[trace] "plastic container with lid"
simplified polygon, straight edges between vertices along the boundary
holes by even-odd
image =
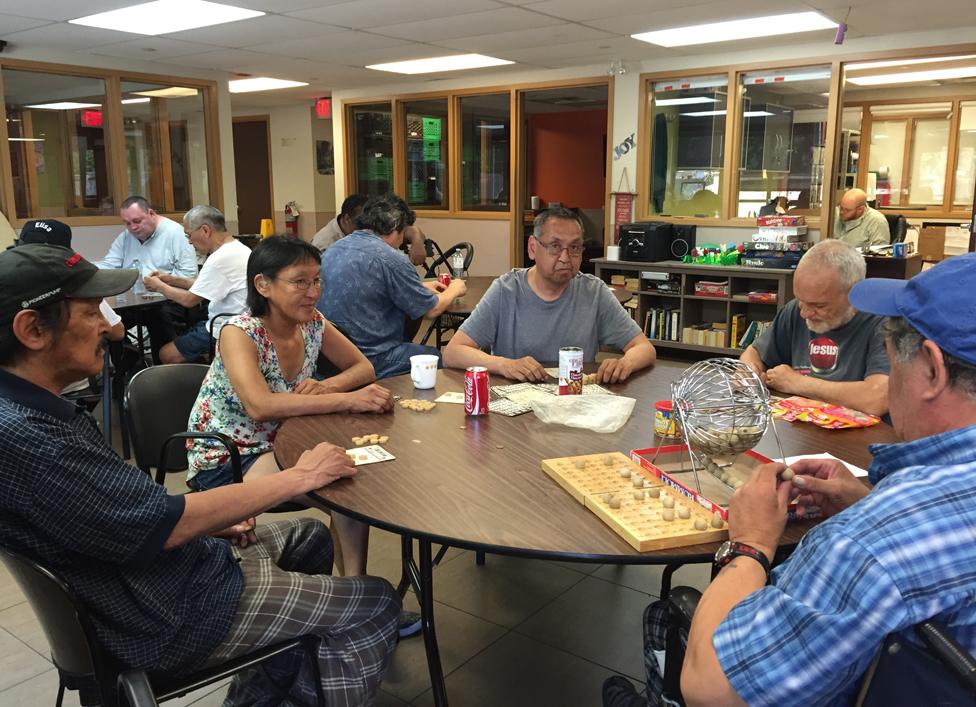
[[[655,420],[654,427],[656,435],[666,438],[681,438],[680,424],[677,417],[674,413],[672,402],[671,400],[660,400],[655,403]]]

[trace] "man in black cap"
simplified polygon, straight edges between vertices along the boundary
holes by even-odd
[[[386,580],[370,577],[333,578],[327,574],[333,561],[329,531],[315,519],[296,519],[255,528],[253,516],[288,499],[356,473],[343,448],[324,443],[302,455],[297,465],[263,480],[173,497],[138,469],[125,463],[104,441],[91,416],[57,394],[69,382],[98,372],[104,357],[102,338],[109,326],[99,310],[101,299],[130,289],[138,274],[135,270],[100,270],[66,247],[28,244],[0,253],[0,545],[27,556],[58,573],[86,605],[102,647],[124,666],[174,676],[218,663],[289,637],[311,633],[323,636],[319,656],[320,683],[330,705],[365,705],[375,695],[394,644],[401,601]],[[316,688],[311,667],[289,654],[269,668],[277,683],[288,685],[296,702],[313,703]],[[234,679],[228,699],[233,703],[263,703],[271,689],[256,670]],[[95,704],[99,696],[86,690],[81,703]]]
[[[948,259],[909,280],[867,279],[853,286],[849,302],[860,311],[887,317],[884,342],[891,365],[888,396],[893,427],[903,443],[871,445],[870,490],[837,460],[811,459],[794,463],[792,481],[781,480],[782,464],[765,464],[731,497],[728,540],[715,556],[717,574],[703,594],[694,615],[681,674],[681,692],[687,705],[852,704],[860,681],[886,636],[897,633],[911,645],[913,625],[934,619],[945,625],[952,636],[971,654],[976,648],[976,555],[973,551],[976,519],[976,253]],[[770,573],[770,565],[786,521],[788,504],[795,498],[801,516],[814,505],[828,518],[808,532],[790,558]],[[645,652],[651,705],[660,693],[650,685],[659,678],[652,651],[663,648],[658,602],[648,612]],[[628,707],[645,704],[622,677],[614,677],[603,686],[605,706]],[[950,704],[933,695],[929,703]]]

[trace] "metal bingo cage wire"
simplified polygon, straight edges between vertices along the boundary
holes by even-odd
[[[735,456],[756,446],[768,429],[772,429],[781,458],[786,456],[771,417],[769,393],[760,376],[741,360],[729,358],[712,358],[695,363],[671,384],[672,405],[678,416],[693,472],[697,491],[702,492],[698,470],[706,470],[722,479],[723,469],[732,465]],[[724,457],[724,463],[720,463],[715,457]]]

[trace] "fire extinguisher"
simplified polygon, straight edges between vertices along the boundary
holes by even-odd
[[[298,221],[300,214],[300,210],[296,201],[291,201],[286,204],[284,211],[285,215],[286,232],[289,236],[298,237],[299,233],[298,228]]]

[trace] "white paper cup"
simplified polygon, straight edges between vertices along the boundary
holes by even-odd
[[[415,388],[420,389],[431,389],[435,387],[438,361],[438,356],[425,354],[410,356],[411,368],[411,378]]]
[[[606,256],[608,260],[620,260],[620,246],[607,246],[607,254]]]

